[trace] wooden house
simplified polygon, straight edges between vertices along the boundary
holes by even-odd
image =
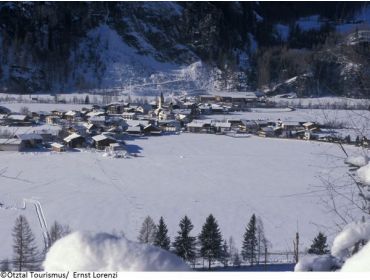
[[[111,135],[107,134],[102,134],[94,136],[92,138],[94,142],[95,148],[99,150],[103,150],[111,144],[113,143],[117,143],[117,140],[112,137]]]
[[[38,148],[42,147],[43,143],[43,139],[41,135],[34,133],[29,133],[25,134],[17,134],[16,137],[17,138],[22,141],[22,148]]]
[[[72,134],[63,139],[63,140],[69,148],[76,148],[85,146],[86,141],[84,137],[77,133],[72,133]]]

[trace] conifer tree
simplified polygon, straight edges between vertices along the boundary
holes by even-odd
[[[309,250],[308,251],[309,254],[323,255],[329,253],[327,242],[327,238],[323,233],[319,232],[317,236],[315,237],[311,246]]]
[[[138,239],[140,243],[153,244],[156,236],[156,226],[153,220],[150,216],[147,216],[144,221],[140,230],[140,232],[138,238]]]
[[[213,261],[220,259],[222,252],[222,236],[217,222],[211,213],[206,220],[205,224],[203,225],[202,230],[199,236],[200,246],[201,246],[200,251],[200,255],[208,261],[208,268],[210,269]]]
[[[34,271],[39,269],[39,256],[35,242],[35,239],[30,227],[25,217],[21,215],[16,219],[12,234],[14,243],[13,246],[14,257],[13,260],[14,269],[17,271]]]
[[[256,259],[257,243],[258,245],[256,234],[257,229],[256,228],[256,218],[254,214],[253,214],[247,227],[244,236],[243,244],[242,249],[242,254],[243,260],[248,261],[252,266],[256,263]]]
[[[160,217],[159,223],[157,227],[156,236],[155,235],[154,245],[166,250],[169,250],[170,248],[170,239],[167,234],[168,234],[168,230],[163,218],[164,217]]]
[[[186,215],[180,222],[179,225],[180,228],[173,244],[175,254],[180,257],[184,259],[186,261],[192,262],[195,260],[196,254],[196,237],[190,236],[190,232],[193,228],[193,226],[190,220]]]

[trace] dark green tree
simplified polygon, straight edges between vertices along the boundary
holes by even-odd
[[[317,236],[314,239],[308,252],[310,254],[322,255],[330,253],[329,252],[327,242],[327,238],[323,233],[319,232]]]
[[[257,245],[258,243],[256,233],[257,235],[256,219],[255,214],[253,214],[246,229],[244,236],[243,244],[242,249],[242,254],[243,260],[248,261],[252,266],[256,263],[257,251]]]
[[[216,260],[220,259],[222,255],[222,236],[217,222],[211,213],[206,220],[205,224],[203,225],[202,230],[199,236],[200,246],[200,255],[208,261],[208,268],[211,269],[211,264]]]
[[[186,261],[192,262],[195,260],[196,254],[196,237],[190,236],[190,233],[193,228],[193,226],[190,220],[186,215],[180,222],[179,224],[180,230],[179,229],[178,234],[175,238],[175,242],[174,240],[173,245],[175,254],[182,258]]]
[[[86,95],[84,103],[86,104],[90,104],[90,102],[89,95]]]
[[[170,239],[168,236],[168,230],[163,218],[164,217],[160,217],[159,223],[157,227],[156,236],[155,235],[154,245],[166,250],[169,250],[170,248]]]
[[[39,269],[39,255],[35,241],[35,238],[27,221],[24,216],[20,215],[16,220],[13,230],[12,234],[14,243],[13,246],[14,257],[13,260],[14,269],[17,271],[35,271]]]

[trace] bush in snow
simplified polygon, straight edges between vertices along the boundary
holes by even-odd
[[[92,233],[75,232],[59,240],[52,246],[47,254],[43,266],[46,271],[186,271],[190,269],[180,258],[169,252],[153,246],[130,241],[123,237],[119,237],[105,233],[92,234]]]
[[[360,167],[364,166],[368,164],[369,160],[367,155],[361,155],[357,156],[349,156],[345,161],[345,163],[358,167]]]
[[[332,271],[336,270],[341,267],[341,263],[340,260],[330,255],[308,255],[303,257],[302,257],[298,263],[296,265],[294,271],[297,272],[320,271]]]

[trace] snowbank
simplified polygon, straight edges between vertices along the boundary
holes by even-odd
[[[186,271],[190,268],[178,257],[166,251],[156,247],[132,242],[123,237],[119,237],[105,233],[98,233],[96,234],[84,232],[75,232],[63,238],[55,243],[46,255],[46,259],[43,265],[46,271]]]
[[[339,260],[332,256],[328,255],[308,255],[303,257],[302,257],[296,265],[294,269],[295,272],[320,271],[331,271],[336,269],[340,267]]]
[[[359,251],[359,252],[347,260],[343,266],[341,270],[341,271],[346,272],[370,272],[370,243],[366,245]]]
[[[369,161],[368,156],[360,155],[358,156],[349,156],[345,161],[345,163],[358,167],[362,167],[368,164]]]
[[[365,184],[370,185],[370,164],[368,164],[364,166],[357,170],[357,174],[361,181]]]
[[[339,258],[344,258],[349,255],[351,249],[358,241],[362,240],[366,240],[370,239],[370,222],[353,222],[345,227],[343,231],[337,235],[334,240],[333,245],[331,251],[332,255]]]

